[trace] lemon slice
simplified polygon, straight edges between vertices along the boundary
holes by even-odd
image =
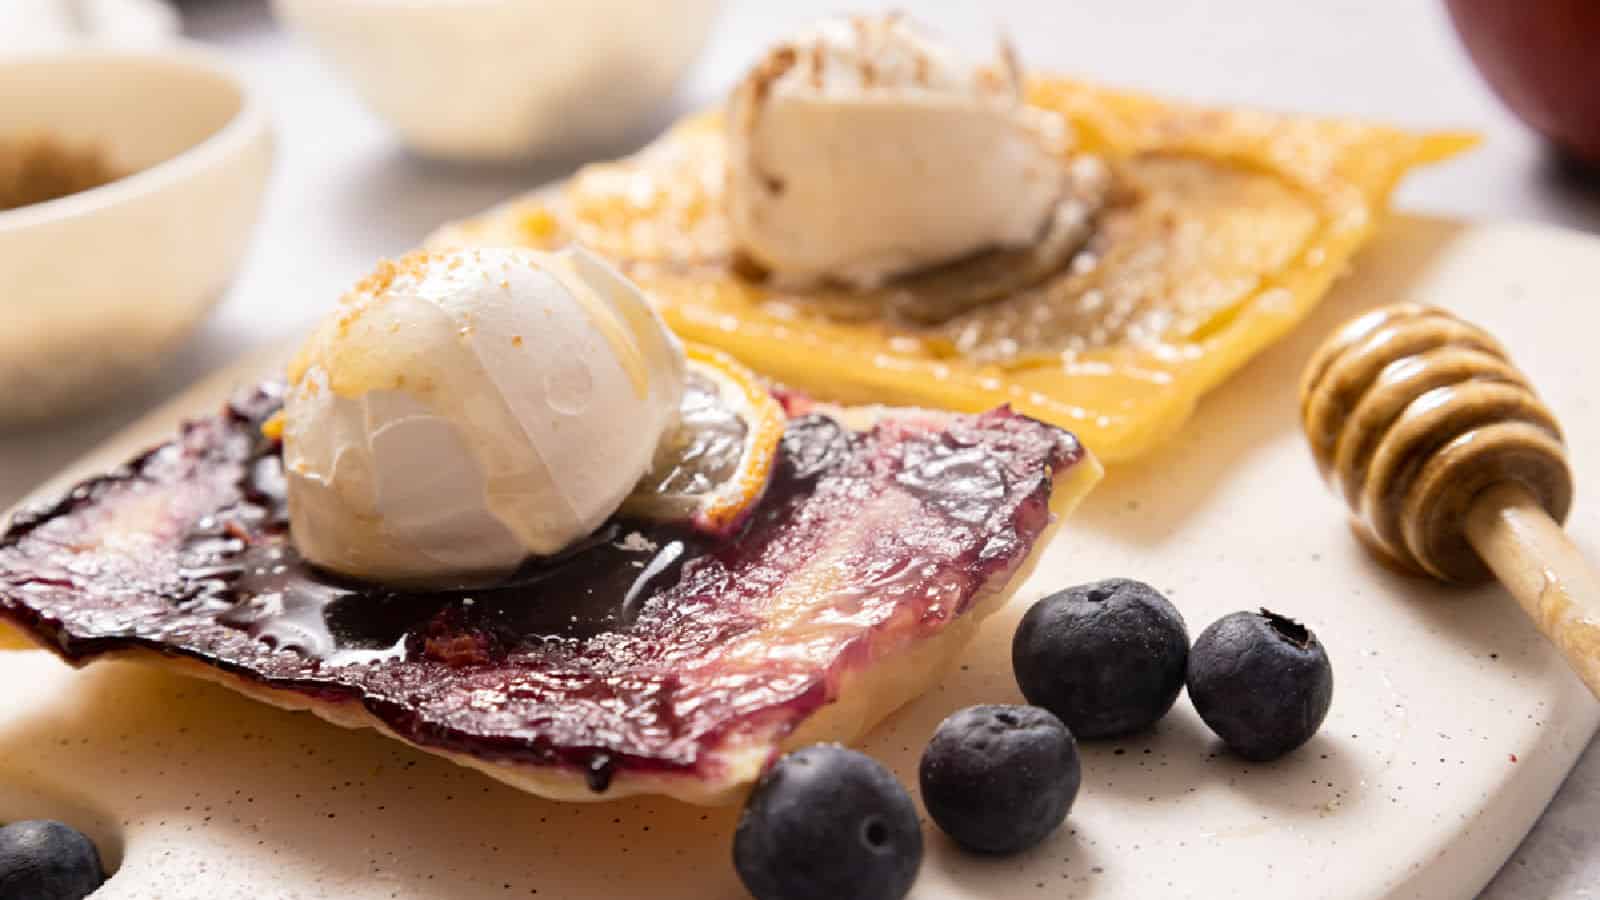
[[[723,352],[694,344],[687,345],[688,375],[678,423],[664,439],[651,468],[622,506],[622,514],[651,520],[686,522],[702,533],[720,536],[736,531],[759,502],[766,489],[787,418],[781,406],[754,373]]]

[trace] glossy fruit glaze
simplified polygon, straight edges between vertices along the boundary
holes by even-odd
[[[819,707],[838,698],[843,677],[938,632],[988,592],[1003,588],[1048,522],[1053,477],[1086,457],[1072,435],[1004,409],[970,417],[904,411],[858,433],[821,414],[790,419],[766,496],[740,532],[729,539],[700,534],[685,526],[615,520],[560,557],[534,561],[501,583],[411,594],[331,577],[306,566],[289,540],[279,446],[261,437],[259,425],[279,404],[270,385],[233,402],[220,416],[187,423],[178,438],[75,488],[54,504],[18,514],[0,542],[0,614],[74,664],[119,651],[140,650],[197,660],[263,687],[361,705],[389,729],[411,742],[495,762],[573,767],[601,792],[620,768],[715,777],[719,747],[743,740],[777,742]]]

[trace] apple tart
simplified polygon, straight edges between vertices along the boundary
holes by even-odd
[[[741,255],[729,217],[730,122],[723,110],[694,115],[630,158],[586,166],[569,180],[437,231],[430,243],[440,246],[506,244],[544,248],[579,242],[608,257],[648,292],[671,328],[687,339],[719,347],[766,375],[826,399],[979,411],[1001,405],[1072,430],[1105,461],[1126,460],[1148,451],[1180,426],[1199,399],[1307,314],[1379,226],[1391,190],[1408,169],[1456,154],[1474,141],[1462,133],[1419,134],[1359,122],[1186,105],[1063,78],[1037,77],[1019,88],[1029,110],[1060,116],[1075,138],[1063,159],[1066,195],[1032,245],[989,249],[870,285],[790,284]]]

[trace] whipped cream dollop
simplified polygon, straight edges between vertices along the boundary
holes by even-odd
[[[531,556],[554,555],[597,529],[619,506],[650,465],[657,446],[676,420],[686,380],[684,351],[636,286],[597,257],[579,248],[555,253],[506,248],[415,254],[381,267],[353,290],[307,343],[291,366],[282,426],[292,536],[300,553],[318,566],[359,578],[396,583],[463,583],[504,574]]]
[[[903,17],[889,15],[828,20],[768,52],[735,91],[728,110],[727,210],[734,243],[745,256],[788,283],[832,281],[869,289],[899,274],[994,247],[1024,246],[1038,238],[1064,189],[1069,132],[1062,118],[1023,102],[1021,72],[1008,47],[1000,46],[994,59],[978,65],[941,46]]]

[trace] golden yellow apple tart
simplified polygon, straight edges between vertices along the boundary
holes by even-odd
[[[1392,188],[1408,169],[1458,153],[1473,141],[1461,133],[1418,134],[1365,123],[1173,103],[1066,78],[1023,76],[1009,51],[989,65],[964,65],[901,18],[829,22],[772,50],[736,90],[726,108],[692,116],[633,157],[587,166],[559,188],[538,191],[434,234],[437,246],[508,244],[547,248],[579,241],[609,258],[646,289],[671,327],[687,339],[716,346],[775,379],[827,399],[980,411],[1000,404],[1072,430],[1105,461],[1125,460],[1147,451],[1178,428],[1199,398],[1306,315],[1377,227]]]

